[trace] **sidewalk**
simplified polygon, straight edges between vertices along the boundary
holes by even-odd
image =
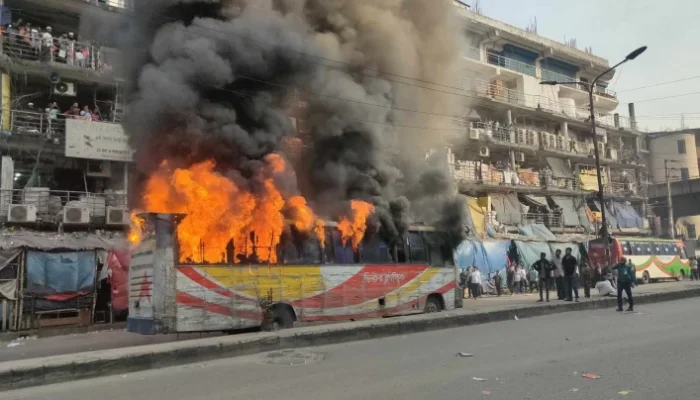
[[[29,338],[21,340],[4,341],[0,342],[0,362],[94,351],[114,349],[137,346],[150,345],[205,338],[223,336],[221,332],[161,335],[147,336],[130,333],[120,328],[120,330],[102,331],[42,338]],[[533,305],[539,297],[536,291],[534,294],[494,297],[484,297],[477,300],[465,299],[463,308],[454,312],[463,313],[479,311],[484,312],[515,309],[524,305]],[[694,288],[700,288],[700,283],[686,281],[684,282],[666,282],[639,286],[634,289],[634,294],[657,293]],[[565,303],[556,299],[556,291],[552,300],[549,304],[554,305]],[[595,289],[592,294],[593,298],[599,298]]]
[[[290,349],[372,339],[481,324],[492,322],[533,317],[564,312],[616,307],[616,298],[599,296],[576,303],[555,300],[549,303],[535,303],[536,296],[514,296],[514,298],[487,298],[467,301],[466,308],[458,310],[427,314],[303,327],[275,332],[257,332],[164,343],[110,349],[0,362],[0,391],[96,377],[114,375],[217,359]],[[669,301],[697,301],[690,299],[700,297],[700,284],[693,282],[657,284],[639,288],[635,298],[636,308],[643,310],[645,304]],[[56,354],[55,348],[48,347]]]

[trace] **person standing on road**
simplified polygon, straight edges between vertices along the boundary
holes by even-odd
[[[468,267],[466,273],[466,284],[468,296],[467,298],[472,298],[473,293],[472,292],[471,276],[473,271],[473,267]]]
[[[480,293],[481,279],[480,273],[477,267],[475,266],[474,265],[470,278],[472,297],[475,300],[479,297]]]
[[[461,273],[460,274],[460,287],[462,288],[463,292],[463,297],[464,295],[464,290],[467,289],[468,285],[468,276],[467,269],[462,269]]]
[[[566,291],[565,288],[564,272],[562,263],[561,250],[557,248],[553,262],[555,269],[553,275],[555,281],[557,293],[557,298],[560,300],[564,300]]]
[[[696,257],[691,257],[689,260],[689,264],[691,271],[691,280],[700,280],[700,277],[698,273],[698,262]]]
[[[627,311],[633,311],[633,300],[631,288],[632,282],[634,278],[634,271],[627,262],[626,258],[622,256],[621,262],[613,267],[613,271],[617,271],[617,298],[618,306],[617,311],[623,311],[622,306],[622,296],[623,290],[627,295],[629,306]]]
[[[515,269],[513,264],[509,264],[508,266],[507,264],[507,288],[511,296],[512,295],[514,294],[514,289],[513,285],[514,279],[514,271]]]
[[[519,265],[517,265],[514,271],[513,282],[513,290],[515,293],[522,294],[522,286],[521,281],[522,277],[521,272],[520,274],[521,269]]]
[[[538,272],[539,280],[539,294],[540,298],[537,302],[543,302],[543,290],[547,291],[546,292],[546,301],[549,302],[549,281],[551,280],[552,272],[555,268],[553,264],[546,259],[546,253],[540,253],[540,259],[533,264],[532,268]]]
[[[529,272],[528,281],[530,292],[531,293],[536,289],[538,280],[538,273],[534,268],[530,268]]]
[[[527,288],[527,283],[528,285],[527,278],[527,273],[525,270],[524,266],[520,265],[519,264],[518,271],[518,272],[520,276],[520,284],[521,286],[520,290],[521,294],[524,294]]]
[[[584,293],[585,298],[590,298],[591,280],[591,269],[587,262],[583,259],[580,271],[581,269],[581,281],[583,285]]]
[[[566,301],[573,301],[572,292],[575,294],[575,301],[579,302],[578,283],[576,277],[578,262],[576,258],[572,254],[572,248],[566,248],[566,253],[562,260],[562,267],[563,267],[566,285]]]
[[[496,271],[496,275],[494,277],[494,284],[496,288],[496,292],[499,297],[502,295],[502,278],[500,274],[500,271]]]

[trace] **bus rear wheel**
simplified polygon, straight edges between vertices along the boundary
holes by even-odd
[[[643,284],[649,284],[650,282],[650,276],[648,272],[646,270],[643,274],[642,281]]]
[[[426,299],[426,303],[424,308],[424,312],[427,313],[433,313],[441,311],[442,307],[440,300],[437,295],[431,295]]]
[[[293,309],[289,306],[285,304],[277,304],[271,308],[272,314],[271,318],[268,323],[263,326],[263,330],[270,331],[278,331],[284,329],[289,329],[293,327],[294,322],[296,319]]]

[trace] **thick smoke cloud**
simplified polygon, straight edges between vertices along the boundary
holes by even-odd
[[[441,153],[448,139],[450,119],[429,113],[456,115],[460,112],[459,97],[415,86],[433,87],[433,83],[455,86],[460,49],[460,31],[450,0],[149,0],[142,10],[137,10],[127,26],[128,70],[132,83],[124,126],[137,150],[137,166],[146,176],[164,160],[185,165],[212,158],[223,172],[239,183],[255,190],[255,171],[263,166],[265,154],[279,151],[282,138],[296,135],[289,117],[290,100],[299,94],[309,101],[303,115],[310,132],[304,136],[305,152],[302,165],[297,166],[295,183],[285,182],[285,191],[301,190],[319,214],[330,218],[347,211],[349,199],[362,199],[375,204],[375,221],[385,236],[395,239],[411,222],[422,221],[448,231],[456,241],[464,235],[465,200],[455,194],[442,164],[425,157],[431,149]],[[105,24],[92,24],[92,30],[104,30]],[[420,113],[404,112],[397,108],[424,111]],[[133,48],[146,50],[140,55],[133,54]]]

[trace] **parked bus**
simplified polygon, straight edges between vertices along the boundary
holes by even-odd
[[[644,283],[648,283],[655,280],[670,279],[680,280],[690,276],[689,260],[682,241],[656,238],[633,238],[619,237],[610,239],[610,257],[613,264],[618,263],[623,256],[631,260],[636,267],[637,273],[637,279]],[[602,238],[589,242],[589,259],[592,266],[596,267],[605,265],[605,253]]]
[[[148,334],[205,331],[226,331],[258,327],[277,329],[288,328],[296,321],[331,321],[365,319],[453,309],[462,305],[463,297],[458,286],[458,272],[454,262],[452,249],[447,247],[439,232],[427,227],[411,227],[402,245],[390,247],[376,235],[366,235],[355,251],[348,242],[344,247],[339,230],[331,224],[326,224],[324,246],[316,239],[306,240],[302,246],[288,234],[282,235],[277,250],[277,264],[233,263],[234,258],[232,241],[222,253],[222,261],[217,263],[189,263],[178,259],[177,222],[180,216],[171,214],[143,214],[144,223],[141,241],[133,250],[130,271],[129,315],[127,325],[127,331]]]

